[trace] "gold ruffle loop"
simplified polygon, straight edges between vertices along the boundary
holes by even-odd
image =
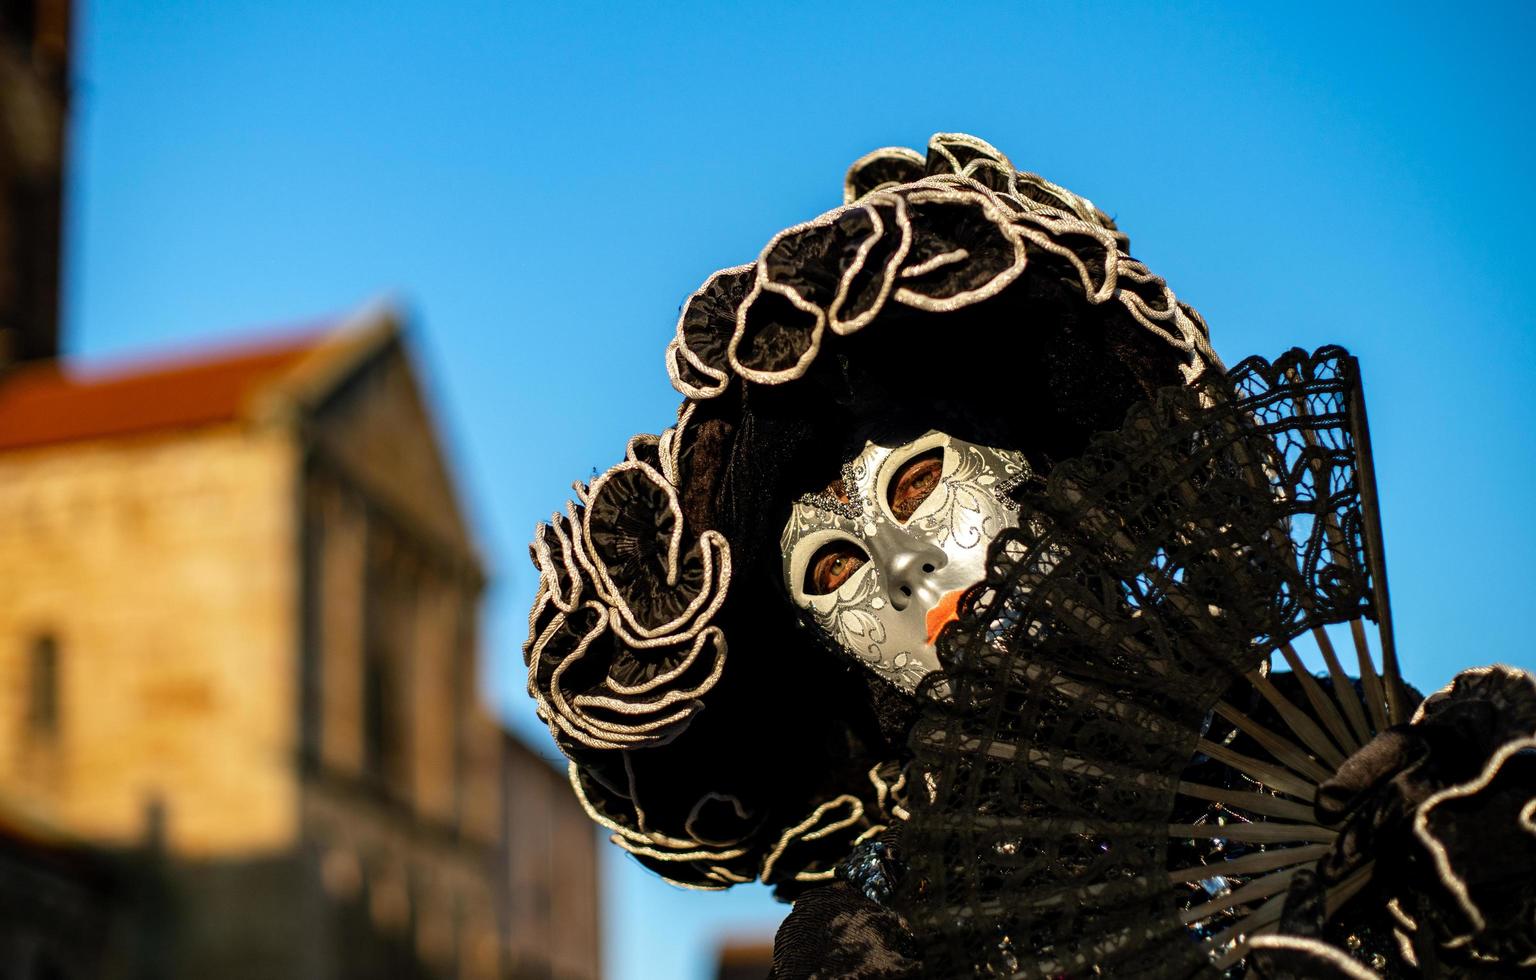
[[[818,354],[826,327],[838,334],[849,334],[872,322],[890,297],[913,240],[906,202],[899,195],[877,194],[781,232],[767,244],[754,267],[754,285],[731,315],[734,323],[726,350],[730,368],[749,380],[772,385],[800,377]]]
[[[810,814],[783,832],[763,860],[760,872],[761,881],[775,886],[791,882],[803,885],[829,881],[835,876],[837,864],[859,843],[886,828],[871,819],[877,816],[859,795],[845,793],[818,804]]]
[[[1529,866],[1536,854],[1536,791],[1531,777],[1536,756],[1536,677],[1515,667],[1494,665],[1461,672],[1449,686],[1424,699],[1412,722],[1417,725],[1458,700],[1482,702],[1489,717],[1497,719],[1501,742],[1472,777],[1441,789],[1420,803],[1412,822],[1413,834],[1428,854],[1440,885],[1452,900],[1456,915],[1443,917],[1432,937],[1443,949],[1485,964],[1509,969],[1536,966],[1535,886],[1527,882],[1517,901],[1508,894],[1508,876],[1522,866]],[[1477,838],[1503,838],[1517,843],[1499,853],[1507,864],[1502,874],[1490,874],[1488,846]],[[1395,910],[1402,930],[1411,937],[1423,924],[1412,921],[1399,909]],[[1479,831],[1470,835],[1466,829],[1475,825]]]
[[[845,205],[774,235],[753,264],[715,272],[687,301],[665,358],[673,386],[693,401],[723,395],[735,377],[757,384],[782,384],[802,377],[818,357],[827,334],[848,335],[868,327],[891,302],[927,312],[947,312],[980,303],[998,294],[1025,273],[1030,248],[1065,258],[1076,269],[1089,304],[1118,301],[1138,324],[1180,352],[1186,382],[1221,364],[1210,345],[1204,321],[1128,251],[1129,240],[1094,203],[1034,174],[1022,172],[990,144],[966,134],[935,134],[925,156],[902,148],[883,148],[857,160],[845,177]]]
[[[882,148],[860,158],[848,169],[844,185],[844,203],[853,203],[871,192],[936,176],[953,176],[981,184],[1018,213],[1034,213],[1045,208],[1098,225],[1112,233],[1122,248],[1128,248],[1129,239],[1117,230],[1114,221],[1087,199],[1033,173],[1017,170],[1007,156],[982,139],[962,133],[939,133],[930,138],[926,155],[901,147]]]
[[[844,184],[844,204],[851,204],[876,191],[916,181],[927,175],[924,155],[905,147],[885,147],[871,152],[857,159],[847,171]]]
[[[691,400],[705,400],[718,396],[726,390],[732,377],[727,351],[735,326],[737,310],[754,287],[756,271],[753,264],[720,270],[713,274],[686,300],[678,322],[674,339],[667,347],[668,374],[673,386]]]
[[[671,883],[691,889],[718,890],[754,880],[757,860],[755,837],[763,820],[733,794],[708,789],[679,809],[669,828],[667,818],[653,816],[641,798],[648,780],[637,774],[636,757],[627,750],[601,759],[583,758],[584,764],[573,761],[569,768],[570,783],[589,817],[612,833],[611,840]]]
[[[920,311],[941,312],[974,304],[999,293],[1022,274],[1027,260],[1023,233],[1014,225],[1013,216],[982,186],[966,178],[926,179],[872,195],[779,233],[766,245],[755,266],[755,283],[735,312],[735,326],[726,349],[729,365],[742,379],[763,384],[780,384],[802,377],[821,349],[826,329],[845,336],[872,324],[889,300]],[[713,300],[719,293],[712,291],[700,294]],[[684,321],[698,319],[685,309]]]
[[[654,467],[638,460],[618,464],[594,481],[581,527],[581,552],[595,571],[594,590],[612,610],[611,624],[623,641],[637,648],[667,645],[693,638],[714,616],[724,601],[730,576],[730,549],[723,535],[711,529],[698,536],[691,548],[683,549],[684,522],[675,487]]]
[[[727,647],[723,630],[710,624],[726,598],[731,573],[730,548],[721,534],[710,530],[687,542],[675,485],[680,441],[675,427],[660,437],[642,436],[630,440],[624,461],[576,492],[582,501],[537,527],[530,551],[540,576],[525,649],[529,692],[558,742],[594,749],[614,749],[665,744],[686,728],[722,675]]]
[[[899,274],[901,284],[893,298],[908,307],[931,312],[946,312],[974,304],[998,294],[1024,272],[1027,256],[1023,237],[1012,221],[1012,215],[998,206],[994,198],[977,187],[918,185],[904,192],[914,230],[914,243]]]
[[[837,865],[855,845],[887,829],[874,804],[856,793],[845,793],[817,803],[805,817],[775,832],[735,794],[717,790],[700,791],[685,807],[673,806],[671,816],[654,813],[642,797],[648,791],[655,796],[655,774],[640,771],[643,754],[625,751],[594,759],[585,754],[568,768],[572,787],[590,818],[611,832],[611,841],[674,885],[693,889],[716,890],[759,879],[770,885],[807,885],[832,879]]]

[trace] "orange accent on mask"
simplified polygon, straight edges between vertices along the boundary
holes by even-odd
[[[926,618],[927,643],[931,646],[944,626],[958,618],[958,605],[967,590],[956,590],[941,597],[937,604],[928,611]]]

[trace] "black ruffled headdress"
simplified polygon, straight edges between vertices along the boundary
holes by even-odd
[[[1218,365],[1201,318],[1128,253],[1129,240],[1091,202],[1014,166],[983,140],[940,133],[924,154],[897,148],[878,150],[853,163],[845,181],[843,206],[775,235],[754,263],[716,272],[687,300],[665,355],[669,376],[684,398],[676,424],[664,433],[631,438],[624,460],[576,491],[576,500],[537,528],[531,550],[540,578],[525,649],[531,695],[570,765],[571,783],[590,815],[627,851],[677,885],[716,889],[761,878],[786,893],[826,879],[853,844],[876,834],[902,809],[909,701],[805,634],[768,571],[789,499],[832,470],[857,411],[899,414],[908,404],[930,424],[990,426],[992,443],[1022,447],[1039,473],[1080,451],[1094,432],[1117,426],[1129,406],[1167,385],[1193,381]]]

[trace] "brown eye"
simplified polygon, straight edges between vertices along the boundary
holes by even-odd
[[[893,516],[901,523],[905,523],[937,486],[942,475],[943,451],[939,447],[916,456],[902,464],[889,482],[888,501]]]
[[[804,586],[806,593],[812,595],[824,595],[833,592],[867,561],[867,556],[857,545],[849,541],[832,541],[820,548],[813,556],[808,566]]]

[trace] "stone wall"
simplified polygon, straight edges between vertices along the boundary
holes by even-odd
[[[168,849],[191,857],[253,854],[289,845],[295,838],[297,803],[294,773],[296,718],[294,518],[290,492],[294,463],[290,440],[282,431],[235,425],[143,439],[54,446],[0,455],[0,582],[0,677],[28,680],[0,685],[0,789],[32,801],[65,831],[110,846],[136,846],[145,835],[147,813],[157,813]],[[55,647],[56,718],[37,718],[39,646]]]
[[[594,980],[601,975],[597,866],[598,831],[580,807],[564,774],[515,740],[506,739],[506,835],[510,856],[507,867],[508,929],[514,974],[549,976],[558,980]]]
[[[497,773],[476,764],[486,743],[496,749],[499,731],[478,709],[473,646],[479,579],[444,475],[435,460],[431,433],[399,347],[392,344],[318,409],[306,428],[309,439],[303,497],[308,539],[304,599],[314,625],[304,653],[318,679],[313,724],[317,762],[304,783],[304,833],[318,856],[326,902],[358,909],[358,924],[401,941],[393,953],[380,952],[397,967],[403,958],[438,976],[495,977],[500,965],[496,920],[498,872],[502,856],[495,813],[483,814],[482,798],[496,804]],[[350,942],[333,922],[319,945]]]

